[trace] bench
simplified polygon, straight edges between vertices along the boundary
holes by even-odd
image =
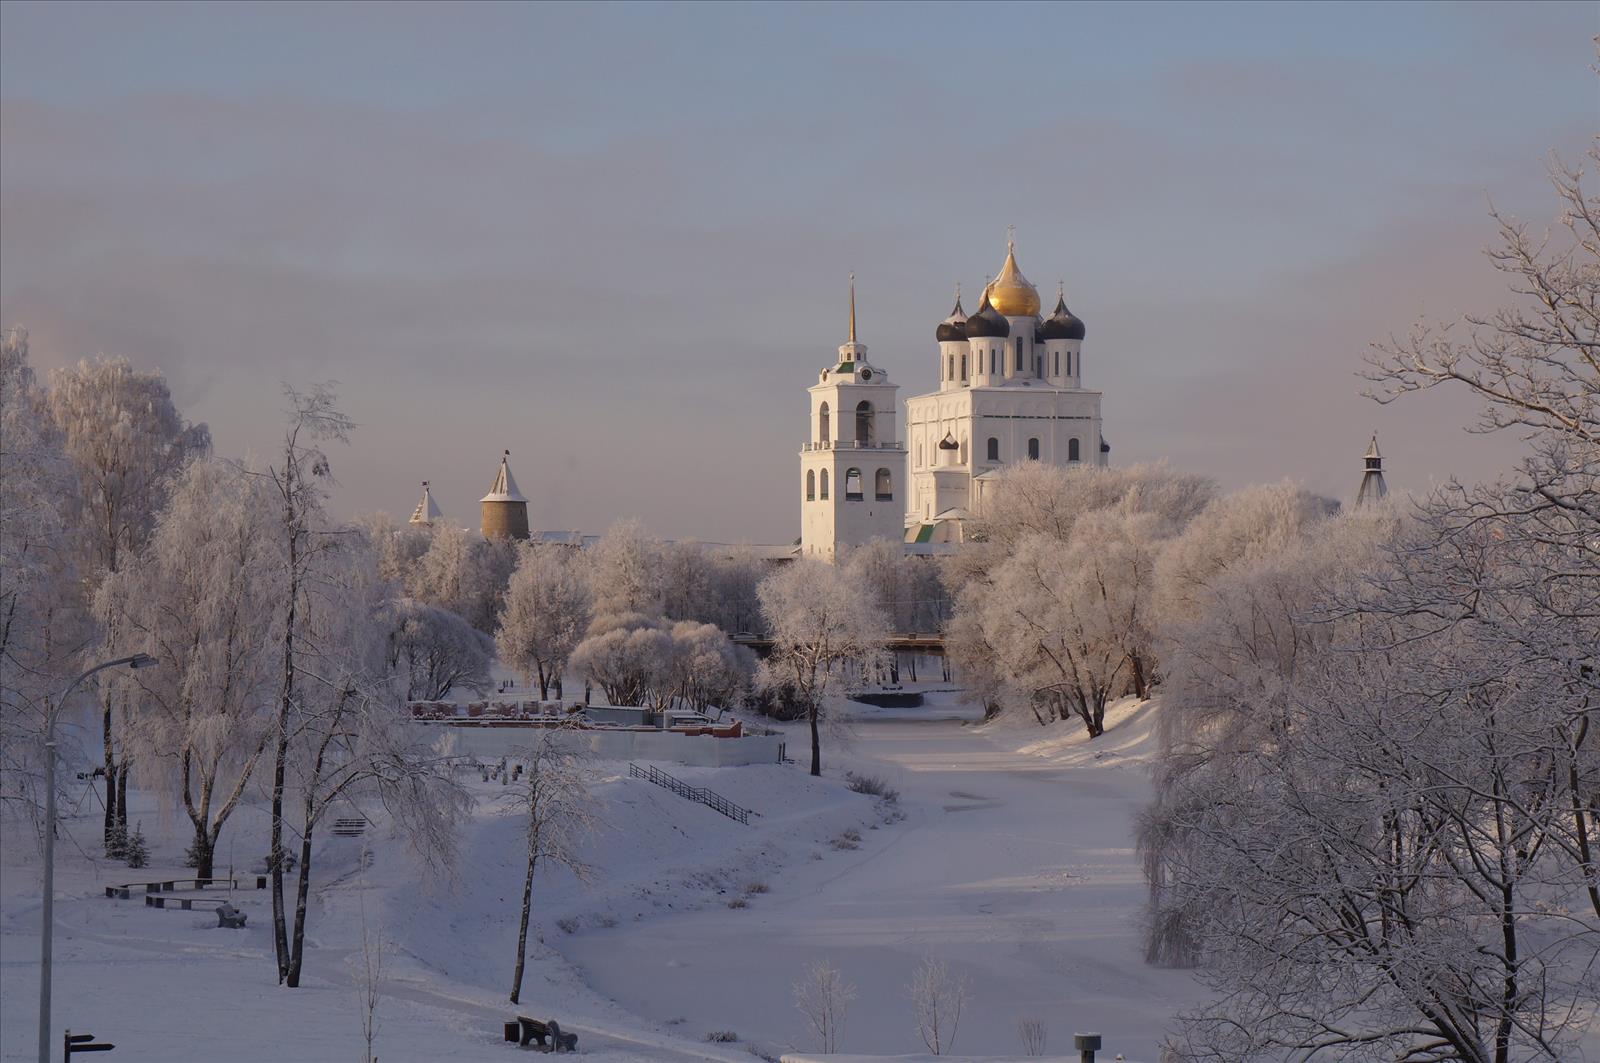
[[[545,1051],[576,1051],[578,1036],[574,1033],[564,1033],[554,1019],[546,1022],[518,1015],[515,1022],[504,1023],[504,1039],[525,1048],[531,1045]]]
[[[203,911],[216,909],[227,904],[225,899],[210,897],[177,897],[154,895],[145,895],[144,902],[147,907],[164,909],[189,911],[194,910]]]
[[[335,820],[332,829],[332,833],[337,836],[350,837],[357,837],[362,836],[369,822],[363,818],[342,818]]]
[[[218,928],[241,929],[245,928],[248,915],[225,902],[216,908],[218,919]]]
[[[107,898],[130,899],[132,890],[139,889],[145,894],[167,893],[190,890],[197,891],[216,889],[226,889],[231,890],[249,888],[245,883],[250,878],[230,877],[209,877],[126,883],[105,886]],[[267,885],[267,876],[263,874],[252,875],[255,889],[265,889]]]

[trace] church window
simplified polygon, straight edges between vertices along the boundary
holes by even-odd
[[[963,382],[967,380],[967,355],[963,353],[960,357],[960,378]]]
[[[820,471],[820,492],[819,496],[821,500],[829,500],[829,472],[826,468]]]
[[[989,353],[989,373],[991,376],[995,374],[997,370],[996,359],[996,349],[991,349]]]
[[[880,501],[893,501],[892,478],[890,470],[886,468],[879,468],[875,475],[875,500]]]
[[[947,357],[947,379],[952,381],[955,377],[955,357],[953,354]]]
[[[1000,461],[999,444],[999,440],[995,437],[990,437],[987,442],[987,460],[993,462]]]
[[[825,443],[830,439],[830,412],[829,405],[825,400],[820,406],[818,418],[818,442]],[[825,491],[823,497],[827,497]]]
[[[1071,462],[1076,462],[1080,460],[1080,440],[1074,437],[1069,440],[1068,447],[1068,460]]]
[[[857,404],[855,415],[855,438],[858,445],[873,442],[873,415],[872,404],[868,401],[864,400]]]
[[[1023,371],[1024,365],[1023,342],[1023,338],[1019,336],[1015,340],[1015,355],[1013,372],[1019,374]]]
[[[917,446],[917,452],[916,463],[919,468],[923,466],[923,444],[919,442]]]
[[[1035,377],[1040,378],[1044,377],[1043,366],[1043,356],[1036,353],[1035,358]]]
[[[1038,460],[1040,456],[1040,441],[1036,436],[1028,439],[1027,450],[1029,459],[1034,460]]]
[[[1061,372],[1060,356],[1060,352],[1056,351],[1054,354],[1054,375],[1059,377]]]
[[[816,475],[815,470],[808,470],[806,474],[806,500],[811,501],[815,499],[815,481]]]
[[[846,469],[845,478],[845,501],[862,501],[864,497],[863,483],[861,471],[857,468]]]

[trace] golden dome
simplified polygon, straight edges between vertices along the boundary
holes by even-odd
[[[1014,257],[1014,243],[1008,241],[1008,254],[999,275],[989,284],[988,295],[991,305],[1001,314],[1007,317],[1031,317],[1039,313],[1041,302],[1036,288],[1021,274]]]

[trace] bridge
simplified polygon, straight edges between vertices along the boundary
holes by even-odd
[[[892,652],[905,652],[941,656],[945,654],[945,640],[941,634],[912,632],[892,634],[885,646]],[[770,636],[742,632],[732,636],[730,641],[749,648],[764,657],[771,652],[774,642]]]

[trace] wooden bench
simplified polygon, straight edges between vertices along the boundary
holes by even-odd
[[[196,911],[214,910],[227,904],[226,899],[210,897],[178,897],[155,895],[145,895],[144,902],[147,907],[173,910]]]
[[[337,836],[350,837],[357,837],[362,836],[369,822],[363,818],[343,818],[335,820],[332,829],[332,833]]]
[[[543,1051],[576,1051],[578,1036],[574,1033],[563,1033],[555,1019],[545,1022],[519,1015],[514,1022],[504,1023],[504,1039],[525,1048],[531,1045]]]
[[[230,904],[225,902],[215,910],[218,917],[218,928],[241,929],[246,928],[247,914],[235,908]]]

